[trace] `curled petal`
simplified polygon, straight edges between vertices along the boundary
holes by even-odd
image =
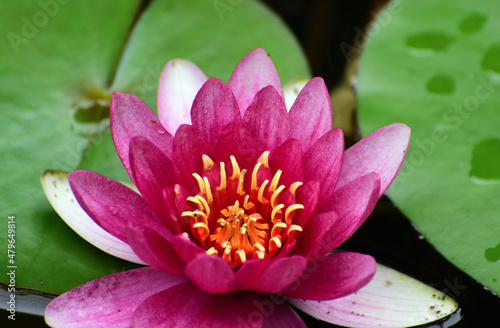
[[[115,273],[90,281],[71,290],[55,298],[47,307],[45,313],[45,322],[52,327],[70,328],[87,327],[129,327],[132,316],[137,307],[150,296],[176,285],[187,282],[187,278],[169,275],[150,267]]]
[[[105,252],[128,261],[141,264],[145,264],[142,260],[138,258],[129,245],[106,231],[97,224],[82,208],[77,201],[75,196],[71,190],[68,179],[68,173],[60,171],[55,171],[49,170],[44,172],[41,178],[42,186],[46,196],[52,206],[59,215],[66,223],[70,227],[83,238],[93,245]]]
[[[172,150],[173,136],[167,131],[164,128],[156,116],[146,104],[138,98],[129,94],[114,92],[110,107],[110,128],[114,144],[120,159],[132,180],[134,179],[131,170],[129,160],[129,145],[132,138],[136,136],[141,136],[149,140],[165,153],[170,158],[172,154]]]
[[[354,180],[373,171],[380,175],[380,186],[379,197],[383,194],[392,182],[404,161],[409,143],[410,135],[410,128],[404,124],[400,123],[395,123],[390,125],[383,127],[373,132],[348,149],[345,153],[341,172],[336,189],[337,190]]]
[[[391,328],[417,326],[432,322],[447,316],[456,311],[458,307],[456,302],[444,294],[410,277],[378,264],[374,278],[365,286],[353,294],[327,301],[306,301],[298,299],[288,299],[289,303],[312,316],[327,322],[342,326],[362,328],[381,327]]]
[[[235,68],[230,78],[229,83],[230,88],[232,89],[237,99],[242,117],[245,112],[257,93],[263,88],[269,85],[273,86],[277,91],[279,96],[284,100],[282,85],[277,71],[271,59],[264,49],[260,48],[256,48],[251,51],[241,59]]]
[[[180,125],[191,123],[190,111],[197,93],[203,84],[206,82],[207,78],[201,69],[191,62],[183,59],[174,59],[166,63],[159,80],[157,97],[158,115],[160,121],[167,131],[174,134]]]
[[[318,259],[314,259],[310,261],[303,275],[291,286],[287,289],[283,291],[283,295],[290,298],[306,299],[311,300],[329,300],[351,294],[365,285],[371,280],[375,273],[376,269],[376,263],[372,256],[357,253],[345,252],[334,252]]]

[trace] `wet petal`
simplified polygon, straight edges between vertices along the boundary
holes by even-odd
[[[59,296],[49,303],[45,312],[45,322],[52,327],[70,328],[87,327],[130,327],[130,321],[135,310],[145,299],[163,290],[187,281],[185,277],[174,276],[166,274],[153,268],[146,267],[117,273],[106,276],[90,281],[71,290]]]
[[[370,134],[348,149],[345,153],[342,169],[336,189],[337,190],[354,180],[373,171],[380,175],[380,196],[384,193],[394,179],[402,164],[406,155],[410,137],[410,128],[404,124],[400,123],[395,123],[379,129]]]
[[[309,81],[305,87],[300,92],[292,106],[289,113],[291,125],[292,135],[301,141],[304,151],[307,151],[319,138],[332,129],[332,109],[329,94],[325,84],[322,78],[316,77]]]
[[[166,131],[155,115],[147,105],[137,97],[129,94],[114,92],[110,107],[110,127],[113,140],[117,153],[133,182],[133,176],[130,168],[129,159],[129,144],[131,139],[136,136],[141,136],[148,139],[164,152],[169,157],[171,158],[173,137],[168,131]]]
[[[67,172],[49,170],[44,172],[41,178],[42,186],[46,196],[54,209],[65,222],[70,227],[79,235],[93,245],[105,252],[128,261],[141,264],[145,264],[142,260],[138,258],[129,245],[106,231],[93,221],[78,203],[70,187]]]
[[[347,327],[369,328],[374,327],[382,327],[391,328],[417,326],[432,322],[447,316],[454,312],[458,307],[456,302],[442,293],[412,278],[379,264],[374,278],[364,287],[353,294],[340,298],[328,301],[307,301],[296,299],[288,300],[292,305],[314,317],[327,322]]]
[[[157,97],[158,117],[165,129],[174,135],[180,125],[185,124],[191,124],[190,112],[195,96],[207,79],[204,73],[196,65],[189,61],[184,59],[174,59],[166,63],[159,80]]]
[[[277,71],[271,59],[264,49],[260,48],[256,48],[251,51],[242,58],[235,68],[231,76],[228,84],[233,91],[237,99],[242,117],[245,112],[257,93],[263,88],[269,85],[273,86],[277,91],[279,96],[284,100],[282,85]]]
[[[201,88],[194,100],[191,114],[192,126],[200,130],[210,143],[214,146],[224,127],[229,123],[235,121],[237,122],[241,120],[241,117],[237,102],[230,88],[222,81],[216,78],[210,78]]]
[[[167,229],[149,206],[141,196],[127,187],[111,179],[91,171],[78,170],[70,173],[68,176],[71,188],[81,206],[92,219],[104,229],[122,241],[126,242],[125,232],[128,221],[137,222],[145,225],[156,231],[167,239],[171,237],[171,232]]]
[[[304,274],[289,288],[283,291],[282,294],[287,297],[292,298],[314,300],[329,300],[351,294],[367,284],[372,278],[376,270],[376,263],[372,256],[357,253],[345,252],[335,252],[310,262]]]

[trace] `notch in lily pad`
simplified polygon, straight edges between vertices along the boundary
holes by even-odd
[[[79,133],[89,135],[103,131],[103,129],[107,127],[109,123],[110,111],[110,99],[92,99],[80,102],[75,109],[73,116],[74,123],[73,128]]]

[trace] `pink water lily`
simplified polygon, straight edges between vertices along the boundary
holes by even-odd
[[[333,128],[330,99],[322,78],[313,78],[301,90],[290,109],[286,109],[282,85],[271,59],[262,48],[250,52],[239,62],[227,84],[216,78],[207,79],[200,69],[188,61],[177,59],[167,63],[160,79],[158,94],[158,117],[139,99],[133,95],[115,92],[112,99],[110,125],[117,152],[139,193],[119,183],[92,171],[74,171],[67,176],[73,192],[82,208],[98,225],[132,249],[136,256],[149,267],[112,274],[84,284],[59,296],[49,304],[45,314],[47,323],[54,327],[241,327],[302,327],[306,326],[285,300],[331,300],[351,294],[367,284],[375,274],[376,263],[372,256],[350,252],[330,252],[349,238],[366,219],[399,170],[408,148],[410,130],[403,124],[393,124],[375,131],[344,152],[343,131]],[[270,312],[262,305],[277,293],[280,299]]]

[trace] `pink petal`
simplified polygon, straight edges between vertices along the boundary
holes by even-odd
[[[236,276],[240,284],[246,289],[267,293],[276,293],[281,291],[289,286],[300,277],[304,270],[307,263],[307,260],[302,256],[290,256],[272,260],[251,260],[244,263],[237,273]]]
[[[280,179],[279,184],[288,187],[295,182],[300,181],[300,182],[304,181],[304,171],[302,155],[302,150],[300,142],[296,139],[290,138],[278,147],[275,151],[270,154],[269,160],[269,164],[273,172],[281,170],[282,174]]]
[[[182,235],[176,235],[171,238],[171,242],[177,253],[182,260],[187,263],[191,261],[199,255],[202,254],[206,254],[206,250],[192,242],[186,236]]]
[[[133,315],[131,327],[136,328],[192,327],[194,327],[199,314],[205,305],[210,302],[214,295],[207,293],[189,283],[179,284],[170,288],[157,293],[151,296],[141,303]]]
[[[194,64],[188,60],[180,59],[173,59],[166,64],[161,74],[159,81],[157,98],[158,116],[162,124],[170,133],[174,134],[179,126],[183,124],[190,124],[191,120],[190,113],[193,102],[197,93],[207,78],[203,72]]]
[[[76,327],[130,327],[130,321],[135,310],[145,299],[154,294],[171,287],[187,281],[185,277],[172,276],[152,268],[147,267],[116,273],[90,281],[71,290],[59,296],[49,303],[45,312],[46,323],[52,327],[62,327],[67,328]]]
[[[283,296],[290,298],[314,300],[328,300],[345,296],[351,294],[367,284],[372,278],[376,271],[377,265],[372,256],[357,253],[345,252],[335,252],[313,261],[309,263],[305,272],[296,283],[289,288],[283,291]]]
[[[113,140],[118,154],[128,173],[133,181],[133,178],[129,162],[129,144],[131,139],[136,136],[142,136],[148,139],[165,153],[169,157],[171,158],[173,137],[170,133],[166,131],[155,115],[147,105],[138,98],[129,94],[114,92],[110,107],[110,127]]]
[[[154,231],[146,227],[137,224],[129,223],[126,231],[127,241],[137,255],[147,264],[163,272],[174,275],[184,275],[185,262],[180,259],[171,243]]]
[[[267,300],[263,300],[261,304],[264,310],[264,321],[261,328],[286,328],[290,327],[299,328],[307,328],[307,327],[300,317],[290,306],[286,304],[281,304],[278,300],[278,303]]]
[[[198,328],[219,328],[250,327],[260,328],[264,319],[261,309],[254,306],[259,303],[259,298],[256,294],[248,292],[238,292],[240,293],[217,294],[208,302],[200,312],[195,327]]]
[[[318,210],[320,211],[326,203],[328,199],[335,189],[341,171],[344,148],[344,141],[342,129],[334,129],[325,134],[318,140],[314,143],[304,155],[304,177],[305,181],[316,180],[320,181],[321,190],[318,202]]]
[[[268,86],[259,91],[245,113],[243,120],[244,124],[254,138],[257,148],[257,153],[260,154],[266,150],[273,151],[280,145],[289,138],[290,130],[290,124],[284,101],[273,86]]]
[[[198,184],[196,180],[191,174],[195,173],[201,174],[203,170],[203,164],[202,155],[205,154],[212,158],[212,152],[211,147],[204,135],[197,128],[187,125],[181,125],[175,135],[173,143],[173,160],[179,176],[182,185],[191,192],[196,191],[197,193]]]
[[[195,284],[200,288],[210,293],[225,293],[240,290],[242,289],[236,280],[235,274],[229,264],[225,260],[220,257],[205,254],[201,254],[186,265],[185,272],[186,276]]]
[[[226,125],[217,141],[215,152],[215,158],[218,163],[223,162],[225,163],[228,170],[231,166],[230,156],[235,156],[237,162],[241,169],[250,169],[251,165],[254,165],[255,161],[261,154],[257,154],[255,143],[252,136],[246,128],[240,122],[233,122],[233,123]]]
[[[304,231],[301,233],[294,251],[295,253],[304,255],[307,258],[319,258],[331,251],[335,248],[332,241],[336,233],[338,220],[337,212],[332,211],[319,214],[312,217],[304,228]]]
[[[125,229],[128,221],[135,222],[145,225],[156,231],[169,240],[171,234],[141,196],[124,185],[113,180],[91,171],[78,170],[70,173],[68,177],[72,190],[81,206],[92,219],[104,229],[126,243]]]
[[[320,183],[316,180],[311,180],[298,188],[296,192],[296,202],[303,205],[305,209],[296,211],[294,217],[294,223],[304,228],[316,209],[318,202],[320,190]]]
[[[313,301],[298,299],[288,299],[289,303],[312,316],[327,322],[347,327],[358,327],[363,328],[382,327],[389,328],[418,326],[441,319],[456,311],[458,305],[454,300],[433,288],[425,285],[417,280],[386,267],[378,265],[375,275],[368,284],[356,292],[347,296],[327,301]]]
[[[44,172],[41,178],[42,186],[46,196],[53,208],[70,228],[83,238],[96,247],[112,255],[134,263],[144,264],[144,262],[138,258],[129,245],[109,233],[94,222],[77,202],[75,196],[71,190],[67,172],[49,170]]]
[[[256,48],[251,51],[241,59],[235,68],[230,78],[229,83],[230,88],[232,89],[237,99],[242,117],[245,112],[257,93],[263,88],[271,84],[277,91],[280,97],[284,100],[282,85],[277,71],[268,54],[261,48]]]
[[[135,137],[131,140],[130,147],[130,163],[135,183],[141,194],[154,211],[158,215],[167,226],[172,233],[177,234],[182,232],[175,212],[169,203],[164,200],[162,191],[166,187],[173,187],[175,183],[175,173],[173,163],[163,152],[147,139],[140,137]]]
[[[410,128],[404,124],[400,123],[395,123],[379,129],[370,134],[348,149],[345,153],[342,169],[338,183],[336,187],[337,190],[354,180],[373,171],[380,175],[380,188],[379,195],[381,196],[386,190],[395,177],[403,162],[408,148],[410,136]]]
[[[233,121],[240,121],[241,117],[237,102],[230,88],[222,81],[216,78],[210,78],[201,88],[194,100],[191,114],[192,126],[200,130],[210,143],[214,146],[224,127],[229,123]]]
[[[334,192],[325,208],[326,211],[335,211],[338,215],[338,222],[336,232],[331,238],[331,244],[328,246],[332,249],[336,248],[352,235],[364,222],[372,212],[379,198],[380,192],[380,180],[377,173],[372,173],[361,177],[353,181],[347,185]]]
[[[291,134],[295,137],[299,139],[302,144],[304,151],[307,151],[319,138],[332,129],[332,109],[329,94],[325,84],[322,78],[316,77],[309,81],[299,94],[291,108],[289,114],[291,125]]]

